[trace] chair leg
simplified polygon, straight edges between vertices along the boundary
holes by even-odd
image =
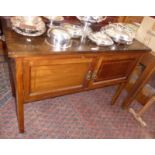
[[[147,127],[147,125],[144,120],[143,120],[141,116],[145,113],[143,112],[147,112],[145,111],[153,104],[155,100],[155,96],[153,97],[145,104],[143,108],[141,108],[138,112],[134,112],[136,111],[132,108],[129,109],[129,111],[134,117],[138,122],[140,122],[141,125],[145,127],[146,125]]]
[[[155,102],[155,96],[153,96],[153,98],[152,96],[146,104],[145,104],[143,108],[139,110],[137,114],[140,116]]]
[[[133,108],[129,108],[129,111],[140,124],[144,127],[148,126],[147,125],[145,121],[141,118]]]
[[[113,97],[112,98],[111,104],[114,105],[117,99],[121,93],[125,85],[125,83],[121,83],[117,88],[117,89]]]

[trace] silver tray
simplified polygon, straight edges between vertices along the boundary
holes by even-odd
[[[102,31],[100,32],[90,33],[88,36],[89,39],[94,42],[99,46],[110,46],[114,44],[113,40]]]
[[[39,36],[43,34],[44,32],[45,34],[46,28],[45,24],[40,17],[36,16],[32,16],[28,18],[27,16],[14,16],[16,17],[11,17],[12,29],[16,32],[22,35],[27,36]]]
[[[106,26],[101,28],[101,31],[105,32],[106,34],[112,38],[115,42],[123,44],[132,44],[134,37],[131,31],[124,25],[120,23],[113,23],[115,24],[110,24]]]
[[[43,35],[41,34],[45,33],[46,29],[38,30],[22,29],[17,27],[15,27],[13,26],[12,28],[15,32],[24,36],[32,36],[33,37]]]

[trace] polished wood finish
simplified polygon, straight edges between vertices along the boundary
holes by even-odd
[[[29,38],[32,42],[28,42],[27,37],[22,36],[14,32],[9,28],[9,24],[6,25],[4,20],[3,26],[6,39],[7,49],[8,56],[10,60],[12,74],[15,82],[16,97],[18,122],[19,126],[19,131],[24,133],[24,108],[23,104],[33,101],[66,94],[88,90],[111,85],[124,83],[128,81],[129,76],[136,64],[142,56],[151,50],[139,42],[135,40],[133,44],[128,46],[122,45],[115,45],[111,47],[98,47],[93,43],[91,41],[87,40],[85,44],[81,44],[79,40],[73,40],[72,47],[64,50],[60,49],[55,49],[47,44],[46,45],[45,39],[45,35],[39,37]]]

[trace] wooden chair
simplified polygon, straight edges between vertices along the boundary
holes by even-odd
[[[129,109],[129,112],[133,114],[133,116],[142,124],[140,125],[146,126],[146,123],[143,121],[142,116],[155,101],[155,88],[151,85],[155,85],[154,81],[151,81],[154,83],[149,82],[151,78],[155,75],[155,52],[152,52],[147,55],[141,59],[140,64],[133,73],[131,77],[127,83],[125,87],[122,85],[119,86],[114,96],[113,95],[112,103],[114,104],[121,92],[124,88],[126,89],[128,93],[127,97],[124,100],[122,105],[123,107]],[[140,41],[152,49],[152,51],[155,51],[155,34],[155,20],[154,18],[145,16],[142,21],[141,25],[136,35],[136,39]],[[129,108],[129,107],[132,102],[135,99],[143,105],[143,108],[138,111],[133,110],[135,109]]]
[[[153,78],[154,76],[155,70],[155,55],[151,54],[149,54],[143,58],[140,63],[136,68],[132,74],[130,78],[125,87],[124,87],[120,85],[117,90],[112,100],[112,104],[114,104],[116,100],[124,88],[127,90],[128,94],[131,94],[130,91],[134,95],[129,95],[131,99],[132,96],[133,96],[132,101],[135,99],[143,105],[143,107],[138,111],[136,111],[132,108],[128,108],[129,111],[134,117],[142,126],[148,126],[142,118],[142,116],[155,101],[155,89],[154,87],[153,89],[152,82],[155,86],[154,81],[149,82],[152,76]],[[127,102],[124,102],[124,107],[128,107],[130,104],[131,103],[126,104]],[[133,92],[133,87],[138,87],[134,90]],[[128,96],[127,97],[125,100],[126,101],[128,100]]]

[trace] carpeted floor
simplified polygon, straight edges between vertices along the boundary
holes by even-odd
[[[25,106],[25,124],[26,132],[23,134],[19,134],[18,131],[17,120],[15,110],[15,102],[11,94],[8,78],[7,68],[6,64],[0,64],[0,102],[0,138],[65,138],[90,138],[94,139],[99,138],[155,138],[155,120],[154,122],[155,114],[155,105],[144,115],[144,120],[148,123],[148,127],[145,128],[140,126],[138,122],[134,120],[130,113],[121,109],[120,103],[125,95],[125,91],[121,96],[118,101],[116,105],[112,106],[110,103],[111,98],[114,93],[116,87],[110,87],[69,95],[59,97],[27,104]],[[138,104],[135,101],[134,106]]]
[[[0,107],[11,98],[11,92],[9,80],[8,69],[7,63],[5,61],[4,63],[0,62]]]

